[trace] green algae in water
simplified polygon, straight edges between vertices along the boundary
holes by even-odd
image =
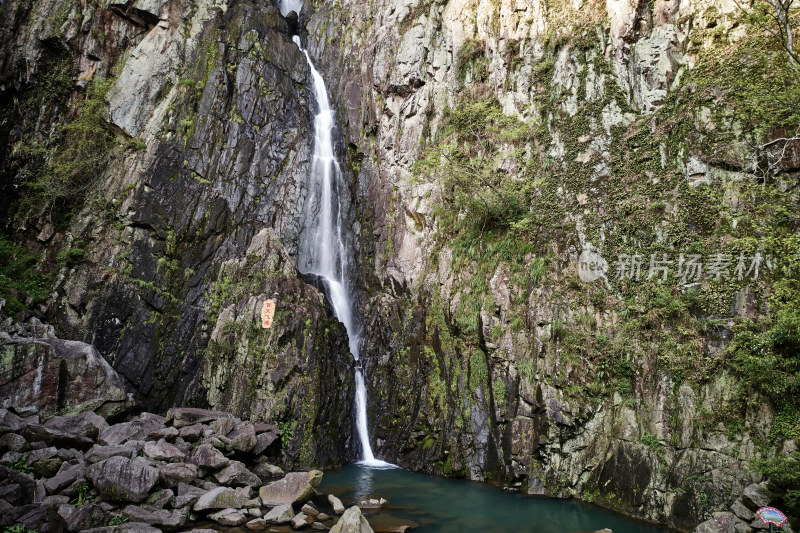
[[[414,533],[505,533],[512,532],[557,533],[583,532],[609,528],[616,533],[669,533],[671,530],[626,517],[599,507],[573,500],[562,500],[508,493],[480,483],[438,478],[404,470],[372,468],[356,464],[325,473],[319,492],[336,494],[347,505],[368,498],[385,498],[389,503],[385,509],[376,511],[365,509],[364,513],[376,531],[393,524],[415,524]]]

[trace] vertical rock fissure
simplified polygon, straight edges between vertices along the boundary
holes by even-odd
[[[324,80],[313,64],[307,51],[303,48],[299,37],[294,35],[293,40],[305,55],[312,77],[317,109],[314,121],[315,133],[313,158],[310,175],[310,185],[300,246],[299,268],[302,273],[317,275],[324,280],[336,316],[344,325],[348,334],[350,351],[357,364],[355,369],[357,430],[362,449],[361,462],[368,465],[379,466],[389,464],[375,459],[369,440],[366,409],[367,397],[363,374],[359,365],[360,355],[361,328],[353,313],[352,292],[349,282],[349,260],[342,236],[342,213],[339,191],[346,189],[342,173],[333,148],[332,132],[335,126],[333,110],[331,109]]]

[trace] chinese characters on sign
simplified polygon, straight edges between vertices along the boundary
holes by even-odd
[[[261,318],[262,324],[262,328],[268,329],[271,328],[272,322],[274,317],[275,309],[275,303],[273,299],[269,299],[264,302],[262,307]]]
[[[613,273],[618,280],[647,281],[653,280],[663,284],[673,272],[676,280],[680,285],[686,286],[705,280],[720,281],[730,279],[741,281],[748,279],[754,281],[758,279],[761,268],[765,260],[764,256],[758,252],[753,255],[716,253],[707,255],[678,253],[677,256],[665,254],[650,254],[649,258],[641,254],[620,254],[614,264]],[[578,275],[583,282],[591,282],[604,276],[609,264],[596,252],[591,251],[581,253],[578,262]]]

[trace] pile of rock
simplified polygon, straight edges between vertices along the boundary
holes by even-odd
[[[112,425],[92,411],[69,417],[56,416],[41,424],[38,416],[22,418],[5,409],[0,409],[0,526],[21,526],[40,531],[152,531],[184,529],[198,522],[223,526],[242,526],[258,532],[273,524],[287,524],[296,529],[336,530],[372,532],[356,506],[347,511],[337,497],[316,494],[323,475],[319,471],[287,473],[266,461],[265,451],[280,445],[279,428],[270,424],[253,424],[224,412],[190,408],[173,408],[163,417],[146,412],[129,421]]]
[[[750,484],[746,487],[740,497],[736,499],[731,507],[731,512],[717,512],[712,519],[698,525],[694,533],[749,533],[755,530],[766,530],[770,528],[757,517],[755,512],[762,507],[773,505],[780,495],[774,491],[768,482]],[[790,525],[786,522],[780,529],[785,533],[793,533]]]

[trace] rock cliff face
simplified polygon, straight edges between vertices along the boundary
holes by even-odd
[[[287,444],[287,461],[311,465],[339,464],[350,458],[349,432],[339,430],[352,424],[353,377],[346,335],[318,290],[300,280],[293,259],[303,214],[312,133],[304,58],[290,39],[287,23],[274,6],[254,3],[172,2],[105,4],[14,2],[4,5],[3,87],[3,186],[8,229],[26,233],[30,250],[43,252],[41,267],[55,282],[49,297],[39,308],[61,337],[86,340],[109,360],[142,407],[163,411],[172,405],[191,404],[230,410],[251,420],[281,421],[293,437]],[[277,302],[273,328],[261,329],[261,306],[268,297]],[[100,148],[106,149],[96,167],[85,165]]]
[[[731,506],[745,487],[763,478],[756,464],[792,457],[799,431],[797,365],[797,181],[800,164],[790,63],[775,41],[728,0],[372,1],[306,3],[294,24],[328,84],[341,132],[338,147],[351,187],[339,193],[358,270],[359,310],[365,325],[364,362],[370,396],[370,424],[379,456],[417,470],[498,482],[530,493],[582,498],[685,530]],[[0,51],[0,209],[19,242],[42,255],[38,269],[55,282],[46,299],[27,303],[56,326],[60,337],[89,341],[107,358],[142,405],[158,411],[180,403],[225,409],[254,420],[271,418],[298,429],[287,449],[289,462],[324,465],[351,459],[352,382],[346,335],[318,291],[300,279],[294,266],[301,231],[313,130],[305,59],[290,39],[290,22],[265,1],[83,3],[39,1],[4,3]],[[274,295],[279,308],[272,331],[257,324],[262,303]]]

